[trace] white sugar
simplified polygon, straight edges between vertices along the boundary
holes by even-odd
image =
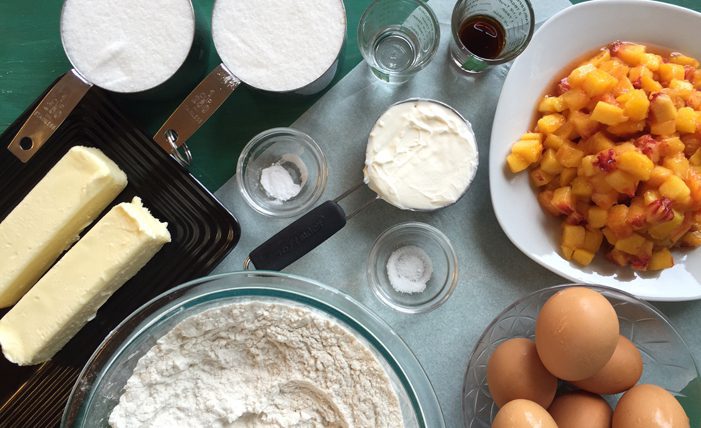
[[[340,50],[345,36],[346,22],[345,11],[341,0],[218,0],[215,5],[212,23],[213,38],[217,51],[223,62],[231,72],[246,83],[260,89],[275,91],[290,91],[306,86],[321,77],[333,64]]]
[[[91,82],[103,88],[119,92],[136,92],[152,88],[165,81],[176,72],[188,55],[193,38],[195,26],[191,3],[187,0],[65,0],[61,21],[61,35],[64,47],[69,58],[78,71]]]
[[[432,263],[429,257],[424,250],[416,246],[404,246],[394,251],[390,256],[387,263],[387,274],[391,284],[395,291],[402,293],[421,293],[426,289],[427,283],[430,279],[432,274]]]
[[[290,173],[282,166],[275,164],[263,169],[261,173],[261,177],[260,181],[266,193],[271,197],[277,201],[282,202],[286,201],[298,195],[301,189],[300,184],[295,183]]]

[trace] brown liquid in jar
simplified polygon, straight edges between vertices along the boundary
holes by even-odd
[[[504,48],[505,42],[505,31],[502,25],[496,20],[490,17],[483,15],[476,15],[469,18],[462,23],[458,32],[458,36],[463,45],[472,53],[482,58],[489,59],[493,59],[497,58]]]

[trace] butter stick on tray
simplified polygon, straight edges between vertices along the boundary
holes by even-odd
[[[140,270],[171,238],[166,224],[153,217],[137,197],[130,203],[122,203],[115,206],[41,278],[33,288],[0,320],[0,347],[8,360],[20,365],[33,365],[49,360],[93,317],[101,305],[120,287]]]
[[[0,308],[8,307],[16,303],[47,270],[67,247],[76,241],[81,231],[95,219],[116,197],[127,186],[127,178],[123,171],[99,149],[77,146],[70,149],[0,224]]]

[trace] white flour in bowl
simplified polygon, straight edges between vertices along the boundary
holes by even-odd
[[[106,89],[119,92],[137,92],[152,88],[164,82],[176,72],[188,55],[194,36],[195,23],[190,0],[65,0],[61,18],[61,37],[65,51],[75,68],[92,83]]]
[[[252,428],[277,427],[402,427],[403,422],[398,398],[384,369],[369,348],[344,327],[327,316],[300,306],[252,301],[217,307],[187,318],[158,340],[157,344],[140,359],[109,419],[111,427],[247,427]]]
[[[233,74],[246,83],[257,88],[270,91],[289,91],[299,89],[317,80],[333,65],[343,44],[346,28],[345,11],[341,0],[216,0],[212,21],[212,33],[217,52],[226,66]]]

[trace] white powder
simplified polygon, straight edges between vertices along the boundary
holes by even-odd
[[[223,62],[232,73],[246,83],[257,88],[272,91],[288,91],[301,88],[317,80],[334,63],[343,43],[346,26],[345,11],[341,0],[218,0],[215,5],[212,21],[213,38],[217,51]]]
[[[416,246],[404,246],[394,251],[390,256],[387,263],[387,272],[390,283],[396,292],[407,293],[421,293],[426,289],[427,283],[430,279],[432,274],[432,263],[429,257],[424,250]]]
[[[398,398],[385,371],[373,353],[347,329],[325,315],[299,306],[252,301],[227,305],[208,310],[184,320],[164,336],[139,360],[108,422],[113,427],[256,427],[402,427],[403,423]]]
[[[282,166],[275,164],[261,170],[261,177],[260,182],[264,189],[269,196],[277,201],[282,202],[286,201],[298,195],[301,189],[300,185],[295,183],[290,173]]]
[[[77,70],[92,83],[109,90],[120,92],[137,92],[157,86],[175,73],[188,55],[194,35],[195,24],[191,4],[188,0],[65,0],[61,20],[61,36],[66,53]]]

